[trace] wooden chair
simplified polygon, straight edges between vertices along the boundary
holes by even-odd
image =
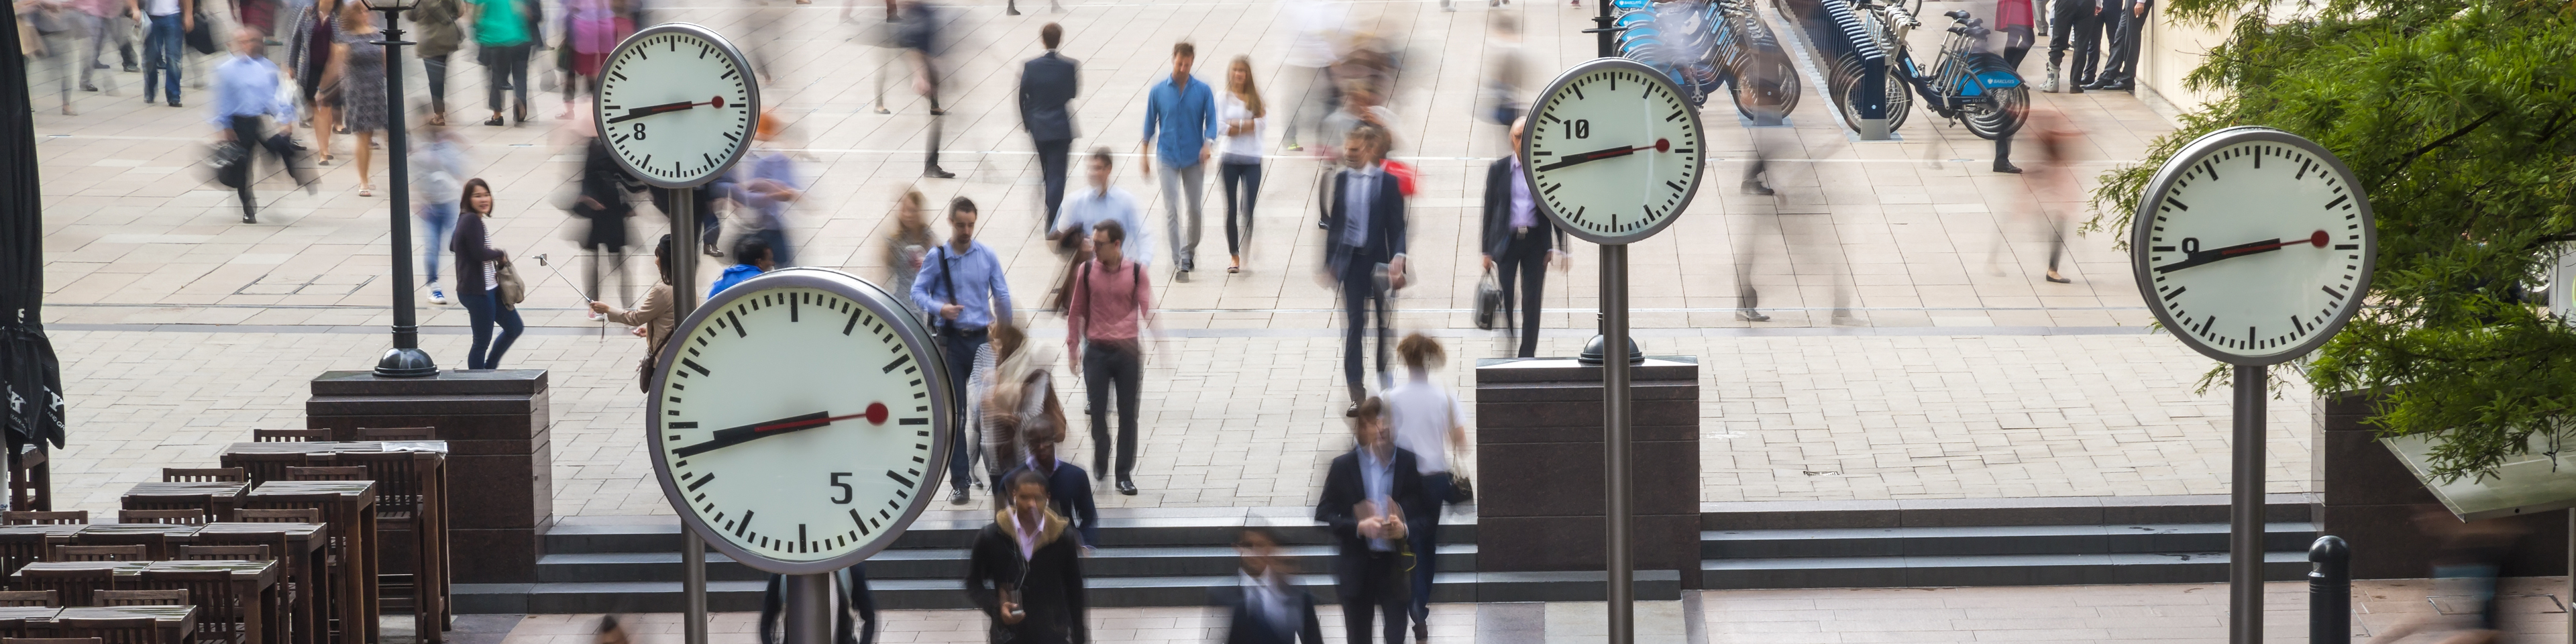
[[[139,546],[144,548],[143,561],[168,560],[167,535],[159,532],[136,533],[122,532],[105,533],[85,531],[72,536],[73,544],[87,546]]]
[[[436,441],[436,427],[413,427],[409,428],[356,428],[356,441]]]
[[[0,591],[0,606],[17,607],[60,607],[56,592],[49,590],[24,590],[22,591]]]
[[[87,642],[95,644],[162,644],[157,620],[149,617],[128,618],[59,618],[55,622],[57,632],[75,638],[86,638]]]
[[[5,578],[7,574],[12,574],[29,562],[42,561],[50,554],[49,536],[42,534],[0,534],[0,578]]]
[[[324,523],[324,514],[321,509],[244,509],[236,510],[234,520],[238,522],[257,523]]]
[[[42,525],[89,524],[89,513],[85,511],[8,511],[0,513],[0,524],[13,525]]]
[[[163,468],[163,482],[248,482],[247,471],[243,468]]]
[[[126,606],[174,605],[190,605],[188,591],[182,590],[102,590],[94,594],[95,605],[103,607]]]
[[[254,442],[328,442],[332,440],[329,429],[254,429],[253,436]]]
[[[326,467],[286,467],[287,481],[370,481],[368,468],[361,466],[328,466]]]
[[[119,515],[119,523],[137,523],[183,525],[202,525],[206,523],[208,515],[203,511],[196,509],[155,509],[153,510],[120,510]]]
[[[42,638],[8,637],[0,637],[0,644],[104,644],[102,638],[92,637]]]
[[[182,545],[177,547],[178,560],[189,561],[274,561],[269,545]]]
[[[258,598],[238,596],[230,572],[219,570],[185,571],[147,570],[140,573],[140,584],[147,589],[174,591],[184,591],[191,598],[188,602],[198,607],[196,641],[202,644],[245,644],[244,609],[258,609]]]
[[[15,576],[17,580],[13,585],[17,590],[49,591],[54,592],[63,606],[86,606],[92,603],[95,591],[110,589],[113,583],[113,572],[105,568],[94,568],[63,570],[33,568],[19,571]]]
[[[146,561],[146,547],[142,545],[59,545],[54,547],[46,561],[63,562],[87,562],[102,561],[129,562]]]

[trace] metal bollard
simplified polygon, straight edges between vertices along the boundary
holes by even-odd
[[[2350,623],[2351,578],[2349,568],[2350,551],[2345,541],[2336,536],[2326,535],[2314,540],[2307,558],[2313,565],[2308,577],[2311,585],[2310,610],[2310,644],[2349,644],[2351,640]]]

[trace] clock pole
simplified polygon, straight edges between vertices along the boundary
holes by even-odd
[[[1632,482],[1629,470],[1632,449],[1629,430],[1630,372],[1628,321],[1627,244],[1602,244],[1601,248],[1601,337],[1604,416],[1606,560],[1609,644],[1633,644],[1633,562],[1631,550]],[[1609,342],[1622,342],[1628,346],[1612,346]]]
[[[697,308],[696,273],[700,244],[700,228],[695,221],[694,206],[695,188],[666,188],[665,195],[671,227],[674,319],[685,319]],[[705,563],[706,543],[696,530],[683,529],[684,644],[706,644],[708,637]]]
[[[830,644],[833,626],[831,586],[833,582],[831,572],[810,574],[784,575],[782,591],[786,625],[785,644]]]
[[[2266,365],[2234,365],[2233,389],[2234,397],[2234,439],[2229,572],[2230,588],[2230,644],[2258,644],[2262,643],[2264,602],[2262,568],[2264,555],[2266,412]]]

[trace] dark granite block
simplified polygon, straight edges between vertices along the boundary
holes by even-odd
[[[456,500],[450,504],[455,526],[462,528],[528,528],[540,525],[551,515],[551,474],[550,447],[541,445],[535,455],[457,456],[450,459],[452,471],[450,490]]]
[[[1719,530],[1881,528],[1898,527],[1898,502],[1893,500],[1836,500],[1832,501],[1702,503],[1703,529]]]
[[[2322,433],[2316,451],[2326,478],[2334,483],[2321,489],[2322,502],[2328,506],[2439,503],[2439,499],[2417,479],[2387,447],[2374,439],[2371,432],[2330,430]]]
[[[1478,481],[1478,511],[1483,517],[1599,514],[1605,500],[1602,446],[1597,443],[1489,444],[1478,448]],[[1698,454],[1696,442],[1633,442],[1631,471],[1634,511],[1641,513],[1697,514],[1698,506]],[[1501,472],[1546,472],[1544,476],[1494,476]]]
[[[523,397],[544,394],[548,385],[547,370],[448,370],[426,378],[380,378],[367,371],[330,371],[312,380],[309,393],[318,396],[333,396],[514,394]]]
[[[1545,517],[1483,517],[1477,556],[1480,572],[1578,571],[1605,569],[1605,525],[1600,515]],[[1696,569],[1700,563],[1696,515],[1640,515],[1635,516],[1632,526],[1632,555],[1636,569]]]
[[[533,528],[510,529],[449,529],[452,550],[456,555],[449,564],[455,583],[513,583],[532,582],[537,579],[536,561],[542,556],[540,530]]]
[[[1515,430],[1514,434],[1483,440],[1504,441],[1543,441],[1548,439],[1527,437],[1517,432],[1558,428],[1573,428],[1592,433],[1592,440],[1597,440],[1603,424],[1602,410],[1596,399],[1589,404],[1566,404],[1562,402],[1527,402],[1491,399],[1481,399],[1475,409],[1480,432],[1501,429]],[[1632,401],[1630,424],[1633,434],[1641,439],[1661,439],[1652,432],[1682,429],[1695,431],[1699,423],[1698,401],[1694,400]],[[1483,390],[1478,393],[1508,394],[1512,392],[1497,390]]]
[[[1478,360],[1476,374],[1479,389],[1491,384],[1575,382],[1584,381],[1597,383],[1601,380],[1600,367],[1583,365],[1570,358],[1499,358]],[[1699,372],[1696,358],[1685,356],[1650,356],[1645,364],[1631,365],[1630,374],[1632,382],[1655,380],[1696,381]]]

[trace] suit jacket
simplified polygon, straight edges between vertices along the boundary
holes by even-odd
[[[1510,224],[1511,186],[1517,179],[1511,159],[1507,157],[1491,162],[1484,189],[1482,252],[1489,258],[1500,258],[1512,240],[1512,232]],[[1543,212],[1535,212],[1535,231],[1541,251],[1567,248],[1568,235]],[[1533,201],[1539,196],[1532,194]]]
[[[1008,509],[996,512],[996,521],[979,532],[970,550],[970,569],[964,585],[972,601],[987,614],[995,631],[1008,633],[1011,641],[1023,644],[1083,644],[1088,643],[1085,588],[1076,540],[1067,535],[1066,520],[1049,509],[1045,511],[1034,555],[1023,560],[1015,536],[1014,519]],[[1025,618],[1016,625],[1004,624],[999,617],[998,590],[1002,584],[1025,583],[1020,589]]]
[[[1076,128],[1067,106],[1068,102],[1077,96],[1079,84],[1079,62],[1053,51],[1024,62],[1019,84],[1018,105],[1023,125],[1029,132],[1033,140],[1041,142],[1066,141],[1077,137]]]
[[[1360,519],[1353,511],[1355,505],[1367,498],[1360,468],[1359,451],[1355,449],[1332,460],[1315,513],[1315,520],[1329,525],[1339,544],[1335,571],[1338,583],[1347,589],[1355,589],[1361,584],[1359,563],[1370,551],[1369,539],[1360,535],[1357,527]],[[1418,521],[1437,516],[1427,498],[1415,456],[1411,451],[1393,447],[1392,470],[1394,478],[1390,486],[1390,499],[1400,507],[1409,529]]]
[[[1291,589],[1291,601],[1298,612],[1300,625],[1295,633],[1280,633],[1268,619],[1250,609],[1246,593],[1239,584],[1211,589],[1210,598],[1212,604],[1225,608],[1230,616],[1224,644],[1324,644],[1323,635],[1315,607],[1316,601],[1313,595],[1301,589]]]
[[[1334,176],[1326,219],[1325,260],[1335,276],[1345,275],[1348,268],[1355,264],[1363,266],[1387,262],[1407,252],[1405,211],[1406,205],[1393,177],[1383,174],[1374,182],[1375,194],[1368,200],[1371,205],[1364,245],[1355,249],[1342,243],[1344,224],[1349,215],[1344,195],[1351,171],[1345,170]]]

